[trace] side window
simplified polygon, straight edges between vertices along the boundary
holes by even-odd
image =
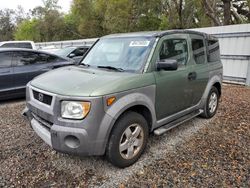
[[[219,44],[218,40],[209,40],[207,41],[208,45],[208,62],[215,62],[220,60],[220,53]]]
[[[79,48],[75,50],[71,53],[75,54],[75,56],[83,56],[85,52],[84,49],[80,48]]]
[[[11,67],[12,55],[12,53],[10,52],[1,52],[0,55],[0,68],[4,68]]]
[[[187,41],[184,39],[168,39],[164,41],[163,42],[160,51],[159,55],[159,59],[161,60],[168,59],[172,59],[177,60],[178,64],[181,65],[185,65],[187,61],[188,57]]]
[[[28,65],[32,65],[36,63],[37,61],[38,56],[37,53],[32,52],[28,52],[22,51],[24,52],[16,52],[14,56],[15,56],[16,60],[16,65],[19,66]]]
[[[201,39],[192,39],[192,45],[193,55],[195,60],[197,64],[204,64],[205,62],[205,48],[204,41]]]
[[[51,55],[43,53],[39,53],[38,63],[42,64],[47,63],[53,63],[65,61],[64,59],[63,61],[63,59],[56,56]]]
[[[32,49],[32,45],[29,43],[17,43],[16,46],[18,48],[23,48]]]
[[[1,46],[3,48],[15,48],[16,47],[15,43],[6,43]]]

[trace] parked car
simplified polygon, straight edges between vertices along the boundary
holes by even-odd
[[[63,68],[41,75],[30,82],[27,86],[27,106],[24,112],[29,118],[31,125],[36,133],[48,144],[57,151],[81,155],[105,155],[110,162],[119,167],[126,167],[136,162],[145,149],[150,131],[157,135],[159,135],[184,122],[199,115],[206,118],[212,118],[217,111],[219,99],[221,95],[222,71],[222,64],[220,58],[219,44],[217,39],[204,33],[186,30],[176,30],[172,31],[148,32],[121,34],[116,34],[102,37],[93,47],[85,57],[79,66]]]
[[[76,63],[79,63],[82,59],[84,55],[88,50],[91,47],[87,46],[80,46],[76,47],[66,47],[59,50],[52,52],[57,55],[65,58],[69,58],[73,59]]]
[[[54,45],[49,45],[51,46],[46,46],[38,49],[41,51],[52,53],[56,52],[57,51],[61,49],[59,48],[58,47]]]
[[[52,54],[47,53],[33,50],[25,49],[14,49],[2,48],[0,51],[0,99],[5,99],[25,96],[25,90],[26,84],[36,76],[53,69],[64,66],[69,65],[73,65],[74,63],[65,59]]]
[[[23,48],[32,49],[36,50],[37,49],[34,42],[32,41],[3,41],[5,42],[0,42],[0,48]]]

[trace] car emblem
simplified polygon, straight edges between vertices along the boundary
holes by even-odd
[[[38,100],[42,102],[44,97],[45,96],[41,93],[39,93],[38,96]]]

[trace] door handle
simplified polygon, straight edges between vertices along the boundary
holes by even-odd
[[[197,76],[196,72],[190,72],[188,75],[188,80],[193,81],[191,80],[195,80]]]

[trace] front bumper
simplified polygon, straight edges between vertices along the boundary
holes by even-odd
[[[69,153],[79,155],[92,155],[98,152],[92,151],[96,144],[95,142],[90,143],[88,137],[86,130],[78,128],[66,127],[65,127],[58,125],[53,124],[50,128],[42,122],[37,119],[27,107],[26,107],[24,111],[25,116],[29,119],[30,123],[31,126],[38,136],[46,143],[54,149],[60,152],[67,153]]]
[[[49,145],[54,149],[60,152],[79,155],[83,156],[98,155],[103,155],[105,152],[106,146],[111,128],[115,121],[115,119],[107,114],[104,110],[103,105],[103,98],[101,97],[89,98],[91,97],[78,98],[66,96],[63,96],[47,93],[46,94],[53,96],[51,105],[44,104],[34,98],[32,91],[35,90],[39,92],[45,93],[45,92],[35,88],[28,86],[26,91],[26,107],[23,112],[29,120],[31,126],[37,134],[41,138]],[[64,119],[60,117],[60,109],[61,101],[66,100],[73,100],[73,99],[81,101],[87,101],[91,102],[91,110],[86,118],[82,120],[70,120]]]

